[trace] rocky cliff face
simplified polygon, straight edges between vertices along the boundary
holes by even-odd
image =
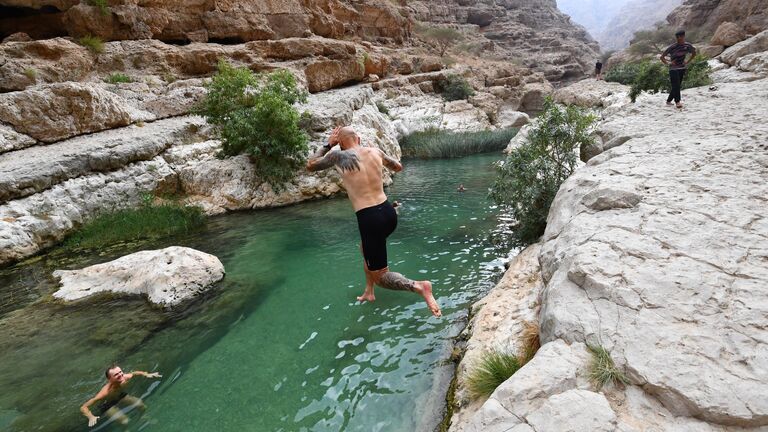
[[[589,73],[592,69],[599,49],[597,44],[582,27],[572,22],[569,17],[558,10],[554,0],[483,0],[471,2],[464,0],[441,0],[437,1],[409,1],[407,7],[415,19],[426,22],[475,26],[487,43],[483,48],[485,56],[493,55],[497,58],[505,58],[509,61],[516,61],[543,73],[549,80],[554,82],[571,80]]]
[[[137,1],[119,0],[110,2],[107,11],[78,0],[2,0],[0,4],[0,38],[16,32],[24,32],[35,38],[67,35],[76,37],[91,34],[107,40],[154,39],[175,43],[206,42],[242,43],[247,41],[316,35],[331,38],[356,36],[371,40],[386,39],[401,43],[407,36],[410,30],[409,22],[391,2],[323,0],[297,0],[199,1],[181,0],[159,1],[147,0]]]
[[[729,22],[735,23],[748,35],[753,35],[768,28],[768,6],[764,0],[685,0],[682,5],[669,14],[667,19],[674,27],[699,29],[707,34],[713,34],[722,23]]]
[[[766,105],[760,102],[768,96],[768,68],[743,69],[752,64],[768,65],[766,31],[725,51],[734,64],[733,77],[748,75],[746,82],[718,82],[716,87],[684,90],[685,111],[662,110],[663,95],[641,95],[636,104],[627,103],[626,87],[588,80],[557,92],[556,98],[603,109],[598,133],[600,145],[583,158],[588,161],[562,185],[552,205],[542,241],[519,254],[509,271],[488,297],[471,325],[478,337],[469,339],[467,363],[459,366],[459,405],[469,402],[462,399],[463,375],[482,348],[495,347],[515,352],[521,340],[509,336],[533,315],[538,317],[542,347],[533,359],[505,382],[475,411],[476,401],[454,416],[453,431],[515,430],[531,432],[560,430],[621,431],[697,431],[708,432],[763,431],[768,424],[768,400],[762,390],[768,384],[765,318],[768,314],[768,275],[766,271],[768,228],[764,212],[768,175]],[[605,347],[628,380],[598,389],[589,380],[591,356],[584,344]],[[673,135],[658,132],[672,128],[679,132]]]

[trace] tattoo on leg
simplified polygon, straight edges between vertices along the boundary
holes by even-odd
[[[378,282],[379,285],[390,290],[394,290],[416,292],[416,287],[415,282],[407,278],[399,273],[390,271],[381,276]]]

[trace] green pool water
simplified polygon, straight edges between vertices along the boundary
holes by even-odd
[[[508,251],[502,214],[486,197],[494,174],[491,165],[500,155],[480,155],[454,160],[408,161],[386,194],[403,203],[396,232],[389,238],[390,267],[412,278],[431,280],[444,317],[432,318],[422,299],[414,294],[376,289],[377,302],[362,305],[354,300],[365,284],[354,212],[346,198],[317,201],[273,210],[235,213],[211,219],[202,233],[78,257],[54,257],[3,271],[0,280],[8,285],[0,299],[0,329],[12,335],[0,341],[0,430],[89,430],[76,408],[102,385],[102,365],[117,360],[127,369],[157,370],[165,376],[160,381],[136,378],[131,393],[145,398],[146,411],[133,410],[128,426],[101,425],[98,430],[165,431],[433,431],[443,414],[445,393],[454,368],[449,359],[453,339],[464,326],[468,305],[495,283]],[[185,313],[160,311],[146,306],[141,299],[103,299],[71,308],[44,299],[54,289],[48,273],[53,268],[67,268],[105,260],[139,248],[181,244],[218,255],[228,274],[215,292],[198,301]],[[457,184],[464,183],[466,192],[456,192]]]

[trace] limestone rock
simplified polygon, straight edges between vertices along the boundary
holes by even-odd
[[[93,65],[93,58],[86,48],[62,38],[51,39],[28,42],[8,42],[0,44],[0,63],[0,91],[9,91],[22,90],[32,84],[28,76],[28,71],[34,71],[37,81],[43,82],[78,81],[85,78]]]
[[[334,88],[351,81],[360,81],[364,78],[365,72],[364,66],[354,58],[345,61],[337,60],[320,60],[313,62],[306,67],[304,71],[307,81],[308,90],[314,93]]]
[[[118,129],[75,138],[44,146],[35,146],[20,152],[0,154],[0,202],[23,197],[49,188],[61,182],[94,172],[115,170],[134,162],[153,158],[176,142],[180,142],[189,132],[190,128],[196,130],[204,125],[204,120],[199,117],[180,117],[149,123],[143,127],[134,126],[127,130]]]
[[[526,417],[527,422],[534,430],[543,432],[547,431],[578,432],[584,431],[605,432],[611,432],[615,430],[616,424],[616,415],[603,395],[585,390],[578,390],[574,389],[551,397],[537,410]]]
[[[0,120],[11,125],[18,131],[44,142],[52,142],[78,135],[128,125],[131,119],[123,100],[111,93],[88,85],[76,83],[58,83],[31,88],[23,91],[0,94]]]
[[[472,335],[467,343],[464,355],[457,369],[457,385],[455,400],[461,408],[454,411],[451,423],[453,428],[461,430],[482,405],[483,401],[471,401],[467,389],[467,379],[472,369],[480,360],[485,353],[492,349],[499,349],[506,352],[517,353],[523,349],[518,336],[526,326],[537,321],[537,300],[543,286],[540,276],[538,260],[539,244],[534,244],[521,252],[512,260],[503,277],[487,295],[472,305],[473,317],[464,333]],[[486,420],[480,420],[484,427],[490,427]],[[497,415],[490,416],[486,413],[489,418],[497,418]],[[493,411],[493,402],[488,408]]]
[[[587,108],[599,108],[606,107],[615,102],[614,97],[626,98],[629,91],[629,87],[621,84],[589,78],[556,90],[553,97],[556,102],[567,105],[575,105]]]
[[[730,67],[713,72],[710,76],[714,83],[725,83],[748,82],[755,81],[763,78],[763,76],[750,72],[741,71],[738,67]]]
[[[738,24],[731,22],[722,22],[717,28],[710,41],[710,45],[718,45],[728,47],[740,42],[746,38],[746,36],[743,30]]]
[[[0,154],[6,152],[20,149],[34,145],[37,142],[33,138],[19,133],[7,126],[0,124]]]
[[[150,302],[167,307],[173,307],[202,293],[224,277],[224,267],[217,257],[190,248],[174,246],[160,250],[142,251],[127,255],[110,262],[94,265],[78,270],[57,270],[52,275],[60,279],[61,287],[52,295],[56,298],[68,301],[78,300],[98,293],[111,293],[135,295],[146,295]]]
[[[768,51],[768,30],[766,30],[750,38],[736,44],[725,50],[719,57],[720,60],[732,66],[741,58],[747,55],[761,52]]]
[[[705,34],[713,34],[723,22],[731,22],[735,24],[747,34],[755,34],[768,28],[768,10],[765,6],[765,0],[685,0],[682,5],[675,9],[668,15],[667,20],[673,28],[697,29]]]
[[[768,76],[768,51],[758,53],[750,54],[740,58],[735,65],[740,71],[750,72],[762,77]]]
[[[55,7],[62,13],[56,14],[58,28],[75,37],[92,34],[105,40],[156,39],[167,41],[211,41],[236,42],[306,36],[314,33],[325,37],[340,38],[350,35],[372,40],[384,38],[400,43],[407,38],[411,25],[395,5],[367,0],[351,3],[334,0],[287,0],[281,1],[251,0],[210,4],[198,1],[170,0],[161,2],[111,2],[108,6],[109,13],[105,15],[96,7],[77,1],[58,1]],[[32,27],[10,17],[0,19],[0,25],[10,32],[24,28],[35,38],[46,37],[45,29]],[[12,0],[10,6],[39,8],[47,2]],[[42,13],[37,19],[46,17]]]
[[[725,49],[725,47],[721,45],[704,45],[696,47],[697,53],[708,58],[712,59],[720,55]]]
[[[547,82],[542,82],[540,83],[528,83],[524,85],[522,89],[523,95],[518,108],[519,111],[530,112],[538,112],[542,110],[545,98],[551,94],[554,90],[551,84]]]
[[[150,161],[138,162],[109,173],[96,173],[71,179],[36,194],[0,205],[0,264],[8,264],[30,256],[60,241],[71,231],[106,209],[117,209],[135,207],[142,203],[142,193],[153,192],[163,184],[176,181],[176,173],[159,157]]]
[[[34,40],[27,34],[22,32],[18,32],[10,35],[6,37],[2,40],[2,43],[13,42],[26,42]]]
[[[497,117],[496,126],[500,128],[505,128],[514,127],[519,128],[531,122],[529,115],[525,113],[513,110],[509,107],[502,107]]]
[[[658,109],[658,95],[642,95],[637,102],[606,118],[600,129],[631,140],[591,159],[562,185],[550,209],[539,260],[546,285],[543,293],[540,324],[542,341],[564,340],[603,344],[630,380],[660,402],[673,416],[694,417],[715,425],[758,427],[768,425],[768,401],[762,389],[768,381],[765,351],[768,334],[762,323],[768,312],[768,292],[759,288],[768,282],[763,250],[768,249],[768,224],[764,223],[764,200],[754,198],[768,195],[768,158],[764,150],[768,140],[767,105],[759,102],[768,96],[768,79],[745,83],[720,84],[716,92],[703,87],[684,91],[684,101],[691,109],[670,116],[668,111]],[[623,205],[589,206],[595,196],[616,188],[632,200]],[[658,132],[671,128],[678,132],[674,137]],[[707,128],[697,126],[710,121]]]

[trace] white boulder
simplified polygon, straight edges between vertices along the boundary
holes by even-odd
[[[52,275],[60,279],[61,287],[53,296],[67,301],[78,300],[98,293],[116,293],[134,295],[146,295],[150,302],[167,307],[175,306],[207,290],[215,283],[223,279],[225,272],[222,264],[217,257],[190,248],[174,246],[159,250],[137,252],[106,263],[98,264],[78,270],[57,270]]]

